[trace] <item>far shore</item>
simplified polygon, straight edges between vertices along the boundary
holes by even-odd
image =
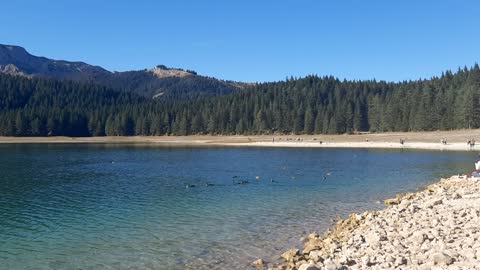
[[[104,137],[0,137],[0,144],[45,143],[89,143],[112,144],[144,144],[164,146],[230,146],[253,147],[295,147],[318,148],[371,148],[404,149],[447,150],[461,151],[480,150],[480,129],[473,130],[439,131],[429,132],[400,132],[345,135],[265,135],[243,136],[221,136],[203,135],[181,136],[160,136]],[[470,147],[466,142],[473,139],[479,142],[476,146]],[[441,143],[442,140],[447,140],[446,144]],[[405,140],[402,145],[399,140]]]

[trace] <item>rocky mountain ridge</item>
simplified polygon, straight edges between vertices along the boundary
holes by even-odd
[[[134,71],[116,72],[109,71],[101,67],[92,65],[78,61],[74,62],[70,61],[49,59],[50,58],[35,56],[29,53],[23,47],[12,45],[4,45],[0,44],[0,72],[8,74],[30,77],[37,77],[93,83],[125,91],[131,91],[146,97],[183,99],[187,99],[202,96],[215,96],[228,94],[242,87],[242,83],[238,83],[225,81],[214,78],[198,75],[195,71],[172,68],[169,68],[163,65],[159,65],[151,69],[147,69]]]

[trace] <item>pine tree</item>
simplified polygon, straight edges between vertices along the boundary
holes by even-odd
[[[295,121],[294,119],[293,128],[293,133],[296,134],[300,134],[302,133],[304,129],[305,115],[303,107],[300,107],[296,112]]]
[[[309,106],[305,112],[304,123],[304,128],[303,133],[308,134],[313,134],[315,127],[315,120],[313,115],[312,108]]]
[[[193,134],[199,134],[203,133],[204,127],[204,122],[203,117],[201,113],[197,113],[199,114],[195,114],[192,120],[192,124],[191,129]]]
[[[322,111],[318,111],[318,112],[315,119],[315,123],[314,132],[315,134],[319,134],[323,133],[323,128],[324,116]]]
[[[16,116],[15,126],[16,128],[16,135],[19,136],[28,136],[29,134],[29,130],[28,128],[29,124],[27,120],[22,113],[18,112]]]
[[[32,137],[33,136],[45,136],[46,134],[45,130],[45,126],[41,118],[36,117],[36,118],[32,120],[31,124],[31,128],[30,128]]]

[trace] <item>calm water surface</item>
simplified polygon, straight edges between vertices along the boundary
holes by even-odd
[[[383,208],[377,202],[401,192],[413,191],[444,176],[471,171],[475,153],[345,149],[217,148],[165,148],[144,146],[86,145],[33,145],[0,145],[0,269],[248,269],[251,261],[260,257],[271,261],[286,248],[298,245],[300,237],[312,231],[324,232],[331,224],[331,219],[355,211],[362,211]],[[248,185],[232,185],[234,175],[249,180]]]

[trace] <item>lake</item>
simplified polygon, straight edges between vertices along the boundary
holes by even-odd
[[[300,244],[299,238],[313,231],[322,233],[332,225],[332,218],[344,217],[350,213],[384,208],[379,202],[401,192],[414,191],[443,177],[472,171],[476,152],[456,152],[349,149],[327,149],[195,147],[190,148],[131,145],[73,144],[26,144],[22,145],[0,145],[0,268],[5,269],[249,269],[252,261],[258,258],[274,261],[286,249]],[[241,180],[249,180],[248,184],[234,185]]]

